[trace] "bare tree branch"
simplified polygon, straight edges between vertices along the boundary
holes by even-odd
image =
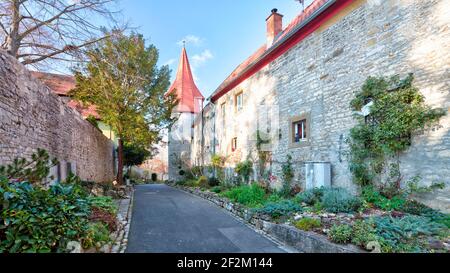
[[[54,61],[82,61],[83,55],[83,48],[106,38],[106,29],[110,28],[122,31],[127,28],[126,24],[118,24],[118,18],[120,11],[114,9],[116,0],[0,0],[0,47],[26,65],[38,65]]]
[[[85,47],[98,42],[102,40],[107,38],[109,36],[103,36],[103,37],[84,43],[80,45],[74,46],[67,46],[61,49],[53,51],[54,52],[44,55],[40,55],[40,57],[33,59],[25,59],[21,62],[26,65],[36,63],[48,58],[53,57],[62,53],[68,53],[68,52],[77,50],[83,47]],[[26,57],[27,54],[22,55]],[[32,54],[28,54],[29,56]]]

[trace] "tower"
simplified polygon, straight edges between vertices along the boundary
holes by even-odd
[[[190,160],[191,156],[191,146],[194,134],[193,129],[193,124],[196,114],[202,110],[204,98],[194,82],[190,65],[185,47],[183,47],[179,65],[177,72],[176,78],[166,94],[175,93],[179,102],[172,114],[178,119],[175,124],[170,128],[169,133],[168,155],[169,173],[169,181],[180,181],[186,173],[188,169],[192,167]]]

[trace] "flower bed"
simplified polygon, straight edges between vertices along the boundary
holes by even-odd
[[[449,227],[444,225],[447,216],[430,209],[424,210],[431,214],[432,210],[436,218],[396,211],[388,211],[377,208],[363,200],[355,197],[340,189],[321,189],[300,193],[297,197],[289,199],[278,198],[268,194],[263,198],[257,189],[253,189],[256,195],[249,194],[249,189],[232,189],[218,194],[205,188],[171,185],[206,199],[223,208],[257,228],[264,231],[278,239],[302,252],[331,253],[376,251],[377,252],[450,252],[450,246]],[[236,192],[244,192],[243,196],[236,196]]]
[[[42,253],[55,252],[59,253],[70,252],[110,252],[115,239],[114,234],[121,228],[117,216],[118,209],[112,197],[95,196],[87,185],[74,176],[70,176],[66,181],[52,185],[41,183],[48,177],[50,166],[49,157],[45,151],[39,150],[30,161],[23,159],[17,159],[10,166],[0,167],[0,253]],[[110,190],[115,190],[111,183]],[[122,191],[120,187],[116,191]]]

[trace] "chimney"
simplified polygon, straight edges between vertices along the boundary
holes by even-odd
[[[273,43],[278,34],[282,32],[283,25],[282,21],[283,15],[279,14],[277,9],[272,9],[271,14],[266,20],[267,24],[267,47],[271,47]]]

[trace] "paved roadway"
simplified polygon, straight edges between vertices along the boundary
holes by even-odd
[[[134,198],[133,212],[128,241],[128,247],[126,252],[131,253],[277,253],[285,251],[276,244],[239,221],[225,211],[208,201],[165,185],[145,185],[136,187]]]

